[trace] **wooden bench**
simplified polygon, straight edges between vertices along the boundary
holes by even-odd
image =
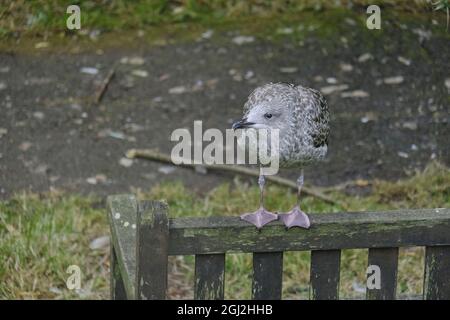
[[[308,230],[296,228],[286,231],[282,223],[276,222],[266,225],[260,233],[252,226],[234,217],[181,218],[169,219],[167,214],[168,208],[162,201],[139,201],[132,195],[118,195],[108,197],[108,207],[111,230],[111,299],[166,299],[169,255],[195,255],[195,299],[224,299],[225,259],[226,253],[237,252],[253,253],[253,272],[252,295],[254,299],[281,299],[282,285],[283,251],[311,251],[310,299],[339,299],[340,259],[342,249],[367,248],[369,265],[379,265],[381,272],[381,289],[367,289],[366,299],[396,299],[398,248],[406,246],[426,246],[423,299],[450,299],[450,209],[427,209],[378,212],[311,214],[312,227]]]

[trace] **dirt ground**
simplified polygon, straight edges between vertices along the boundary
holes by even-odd
[[[377,38],[367,39],[367,32],[353,26],[346,34],[315,36],[311,34],[300,40],[289,36],[291,29],[279,30],[287,36],[277,40],[258,37],[241,38],[238,32],[206,32],[198,40],[155,46],[141,43],[133,47],[114,47],[77,53],[62,53],[38,49],[28,52],[0,50],[0,199],[22,190],[46,191],[52,188],[103,195],[126,192],[134,188],[149,189],[158,182],[180,179],[194,190],[201,192],[234,177],[226,174],[209,173],[205,175],[190,170],[142,160],[126,161],[123,154],[130,148],[156,148],[169,153],[174,144],[170,140],[170,135],[175,128],[193,128],[193,120],[203,120],[203,128],[227,129],[241,115],[243,102],[254,87],[269,82],[290,82],[321,89],[326,95],[332,115],[332,130],[327,161],[306,169],[306,181],[312,185],[330,186],[356,179],[398,179],[424,167],[433,158],[449,165],[449,113],[450,67],[448,35],[433,33],[431,22],[401,25]],[[89,102],[99,84],[116,62],[116,72],[99,106]],[[291,170],[281,174],[294,179],[297,173]],[[343,23],[354,24],[349,20]]]

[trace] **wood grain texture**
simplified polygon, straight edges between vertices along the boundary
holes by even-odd
[[[425,263],[424,286],[424,299],[429,300],[450,300],[450,246],[428,246],[426,248]]]
[[[167,214],[167,204],[157,201],[141,201],[138,206],[137,227],[137,237],[135,245],[136,251],[136,298],[140,300],[161,300],[166,298],[168,265],[168,254],[169,226]]]
[[[340,265],[341,250],[323,250],[317,251],[315,250],[311,252],[311,264],[310,287],[310,299],[315,300],[338,300],[339,298]]]
[[[380,271],[380,288],[367,289],[366,294],[366,298],[372,300],[392,300],[396,299],[397,278],[398,262],[398,256],[399,248],[373,248],[369,249],[368,260],[368,265],[378,266]]]
[[[273,252],[269,253],[253,253],[253,270],[252,293],[252,298],[256,300],[279,300],[282,296],[282,285],[283,263],[283,252]]]
[[[111,196],[107,198],[108,215],[111,231],[111,244],[114,248],[118,271],[121,275],[126,293],[128,299],[133,299],[135,295],[136,251],[136,229],[132,227],[135,226],[137,217],[137,201],[135,196],[126,194],[122,195]]]
[[[224,300],[224,289],[225,267],[225,254],[209,254],[207,255],[196,255],[195,260],[195,281],[194,296],[196,300]]]
[[[356,248],[371,248],[432,245],[444,245],[450,243],[450,209],[421,209],[419,210],[404,210],[381,212],[309,214],[312,224],[310,229],[293,228],[286,231],[282,222],[273,222],[267,225],[259,232],[251,225],[235,217],[178,218],[170,221],[169,255],[178,255],[239,252],[269,252],[315,250],[326,250]]]
[[[127,298],[126,292],[124,284],[120,270],[118,264],[117,258],[115,252],[114,248],[111,244],[110,249],[110,294],[111,300],[126,300]]]

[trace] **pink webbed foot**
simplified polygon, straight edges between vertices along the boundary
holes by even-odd
[[[268,211],[261,207],[256,211],[252,213],[247,213],[240,216],[241,219],[250,223],[256,226],[257,229],[260,229],[265,225],[272,221],[278,220],[278,215]]]
[[[286,213],[280,214],[279,213],[280,218],[288,229],[292,227],[296,226],[308,229],[311,226],[309,218],[299,207],[300,206],[296,206],[290,211]]]

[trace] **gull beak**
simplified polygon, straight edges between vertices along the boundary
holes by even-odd
[[[248,128],[255,124],[256,123],[250,122],[248,122],[246,118],[243,118],[243,119],[239,121],[234,123],[232,126],[232,128],[233,130],[240,129]]]

